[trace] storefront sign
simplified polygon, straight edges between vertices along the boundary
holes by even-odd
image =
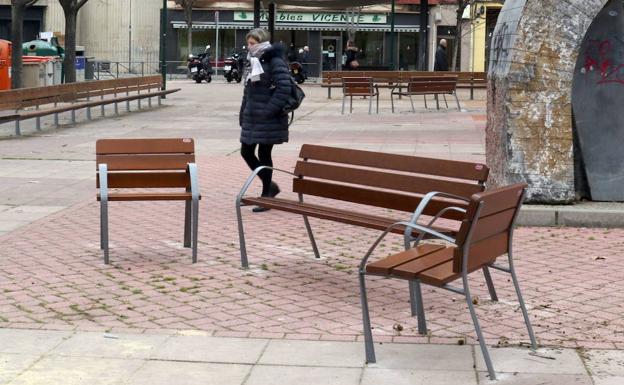
[[[276,19],[277,22],[313,23],[346,23],[349,21],[347,17],[346,13],[328,13],[324,12],[314,13],[286,12],[277,12]],[[358,23],[363,24],[387,24],[387,15],[383,14],[360,14]],[[234,13],[234,21],[253,21],[253,12],[238,11]],[[264,11],[261,15],[261,21],[268,21],[268,14]]]

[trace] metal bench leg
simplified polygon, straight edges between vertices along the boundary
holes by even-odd
[[[332,87],[330,87],[332,86],[328,87],[328,99],[329,99],[333,98],[331,96],[331,91]]]
[[[18,117],[15,122],[15,132],[17,136],[19,136],[21,135],[20,120]]]
[[[418,326],[418,330],[419,334],[423,335],[427,335],[427,330],[425,314],[421,286],[419,280],[410,280],[409,283],[410,299],[410,303],[412,315],[417,317]]]
[[[423,95],[424,100],[425,108],[428,109],[427,101],[426,96],[427,95]]]
[[[530,339],[531,343],[532,349],[537,349],[537,344],[528,313],[521,292],[519,284],[513,263],[512,249],[510,247],[508,255],[509,263],[509,268],[517,295],[520,307],[522,311],[524,319]]]
[[[186,201],[185,204],[185,209],[184,232],[184,247],[189,248],[191,247],[191,214],[192,212],[191,201]]]
[[[159,107],[162,106],[161,97],[157,97],[158,105]]]
[[[345,104],[346,100],[346,96],[343,96],[342,105],[342,110],[341,114],[344,115]]]
[[[416,112],[413,99],[412,95],[410,94],[409,96],[412,109],[413,114],[414,113]]]
[[[394,93],[391,93],[391,109],[393,114],[395,112],[394,103],[394,98],[393,100]]]
[[[449,108],[448,103],[446,97],[445,93],[444,95],[443,93],[443,98],[447,109]]]
[[[362,309],[363,325],[363,331],[365,339],[365,347],[366,363],[375,363],[376,359],[374,350],[374,346],[370,319],[365,282],[365,276],[364,272],[360,271],[359,275],[360,291],[361,305]]]
[[[101,106],[101,116],[104,117],[105,115],[105,106],[103,103]],[[101,98],[102,102],[104,100],[104,96],[102,94]]]
[[[108,232],[108,189],[107,168],[107,164],[101,164],[98,166],[100,185],[100,213],[101,227],[100,231],[101,239],[101,248],[104,252],[104,263],[109,265],[109,255]]]
[[[376,113],[379,114],[379,93],[377,94],[376,105]]]
[[[320,255],[311,226],[309,222],[309,220],[307,216],[303,216],[304,221],[308,235],[310,239],[314,254],[316,259],[320,259]]]
[[[88,120],[92,120],[91,111],[90,107],[87,107],[86,110],[87,110],[86,112],[87,118]]]
[[[439,96],[436,94],[435,93],[435,98],[437,110],[440,110],[439,100]]]
[[[36,119],[36,129],[37,131],[41,131],[41,119],[42,118],[38,117]]]
[[[456,92],[453,93],[453,94],[455,98],[457,105],[459,111],[461,111],[461,108],[459,100]]]
[[[236,210],[238,225],[239,238],[239,242],[241,257],[241,266],[245,269],[249,267],[247,254],[243,223],[241,209],[241,203],[239,199],[237,199],[236,204]]]
[[[138,105],[138,110],[141,110],[141,99],[139,99],[141,98],[137,99]]]
[[[491,380],[496,380],[496,376],[489,352],[484,337],[482,333],[476,313],[474,307],[468,284],[467,274],[463,274],[462,276],[465,295],[467,303],[471,316],[475,329],[477,336],[484,360]]]
[[[352,114],[353,100],[353,96],[350,96],[350,114]]]
[[[372,105],[373,99],[372,95],[369,99],[369,115],[372,114]]]
[[[152,98],[150,97],[148,97],[148,107],[151,108],[152,108]]]
[[[198,220],[199,206],[199,202],[198,198],[194,198],[192,202],[192,263],[196,263],[197,261],[198,234]]]
[[[491,300],[494,301],[498,301],[497,293],[496,292],[490,272],[489,268],[485,265],[482,270],[484,275],[490,296]]]

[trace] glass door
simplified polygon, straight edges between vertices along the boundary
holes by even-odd
[[[342,60],[340,52],[342,52],[342,42],[340,37],[322,37],[322,56],[321,54],[322,71],[337,71],[342,69]]]

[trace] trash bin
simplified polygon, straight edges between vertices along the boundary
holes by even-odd
[[[76,69],[76,81],[79,82],[84,82],[85,80],[86,58],[83,56],[78,56],[80,57],[76,57],[75,65]]]
[[[54,71],[55,67],[54,62],[56,61],[53,57],[39,56],[23,56],[23,87],[40,87],[54,84]]]
[[[11,48],[12,46],[10,41],[4,40],[0,40],[0,90],[6,90],[11,89]]]

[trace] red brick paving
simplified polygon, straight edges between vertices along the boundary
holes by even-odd
[[[253,215],[247,207],[244,211],[251,270],[240,270],[234,203],[234,197],[249,172],[237,156],[213,156],[199,159],[202,192],[199,263],[193,266],[189,250],[181,248],[183,205],[176,203],[111,203],[111,265],[104,266],[99,248],[99,210],[95,200],[86,201],[0,237],[0,327],[123,331],[128,329],[162,333],[178,330],[200,330],[220,336],[257,337],[326,340],[361,340],[360,308],[356,270],[360,258],[378,233],[311,219],[323,258],[315,261],[300,217],[276,211]],[[522,228],[516,231],[516,265],[536,333],[541,344],[576,347],[612,348],[624,346],[624,331],[622,278],[624,274],[624,230],[552,228]],[[390,280],[370,278],[369,295],[374,332],[378,341],[456,343],[461,339],[474,344],[474,333],[463,297],[426,286],[424,296],[430,335],[423,337],[416,334],[416,320],[409,315],[407,284]],[[487,340],[495,345],[528,341],[508,275],[493,271],[501,303],[489,302],[482,278],[476,273],[471,281],[479,302],[477,308]],[[399,250],[402,241],[397,236],[384,243],[378,255]],[[276,163],[283,168],[295,163],[293,155],[280,157]],[[277,174],[278,181],[286,189],[288,178]],[[405,327],[400,334],[392,329],[397,322]]]

